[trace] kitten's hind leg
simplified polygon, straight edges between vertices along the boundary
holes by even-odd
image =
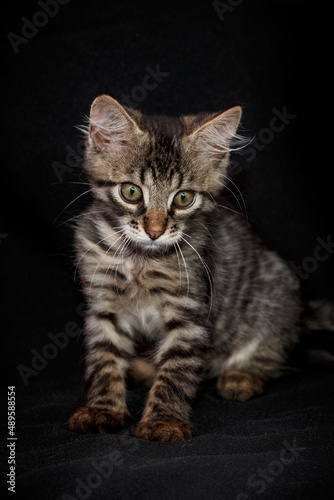
[[[217,393],[224,399],[243,401],[247,401],[253,397],[263,393],[264,381],[259,377],[241,370],[231,370],[219,376],[217,382]]]
[[[255,338],[247,344],[237,348],[225,359],[218,359],[214,360],[215,374],[218,375],[217,384],[217,391],[219,396],[225,399],[241,401],[246,401],[263,393],[265,383],[271,379],[277,378],[281,373],[282,368],[285,363],[285,357],[282,351],[282,347],[277,344],[275,349],[272,348],[267,340],[261,341]]]

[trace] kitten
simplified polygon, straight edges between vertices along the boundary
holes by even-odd
[[[126,383],[128,374],[143,381],[153,379],[143,415],[134,432],[137,437],[155,441],[174,441],[190,438],[193,432],[190,420],[192,402],[202,381],[208,377],[217,377],[217,392],[223,398],[244,401],[262,393],[265,382],[280,375],[286,364],[287,354],[298,340],[300,308],[298,281],[289,267],[276,253],[267,249],[239,214],[218,204],[218,197],[226,184],[229,154],[234,145],[242,108],[234,107],[222,113],[174,118],[145,116],[139,112],[123,107],[111,97],[102,94],[92,103],[85,161],[85,168],[95,199],[80,219],[76,232],[77,263],[87,304],[85,323],[86,369],[85,378],[87,389],[86,405],[76,409],[68,420],[69,429],[81,432],[114,432],[123,426],[129,414],[126,404]],[[136,357],[136,342],[143,338],[152,345],[150,360],[154,369]]]

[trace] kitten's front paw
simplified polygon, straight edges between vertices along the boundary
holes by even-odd
[[[192,432],[189,425],[180,422],[175,420],[168,420],[166,421],[143,421],[138,424],[136,428],[134,433],[135,437],[145,439],[150,441],[163,442],[174,442],[183,440],[188,439],[192,437]]]
[[[231,400],[246,401],[255,396],[262,394],[264,383],[260,378],[245,372],[234,370],[235,371],[230,371],[218,378],[217,385],[217,389],[218,393],[222,398]]]
[[[107,410],[99,409],[91,407],[80,406],[72,413],[68,421],[68,426],[69,430],[82,433],[113,433],[121,429],[124,425],[126,419],[129,415],[129,411],[125,410],[121,413],[114,413]]]

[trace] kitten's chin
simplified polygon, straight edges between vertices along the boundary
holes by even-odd
[[[167,252],[170,247],[166,242],[162,243],[163,242],[159,243],[158,241],[143,241],[145,242],[138,243],[138,244],[141,249],[142,253],[157,254],[162,254]]]
[[[164,254],[168,252],[173,246],[173,242],[154,240],[139,240],[141,241],[136,240],[132,240],[131,245],[134,253],[138,253],[142,255],[153,255]]]

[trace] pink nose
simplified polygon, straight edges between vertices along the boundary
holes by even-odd
[[[164,232],[165,231],[158,230],[154,230],[146,228],[145,229],[145,230],[151,239],[154,240],[158,239]]]

